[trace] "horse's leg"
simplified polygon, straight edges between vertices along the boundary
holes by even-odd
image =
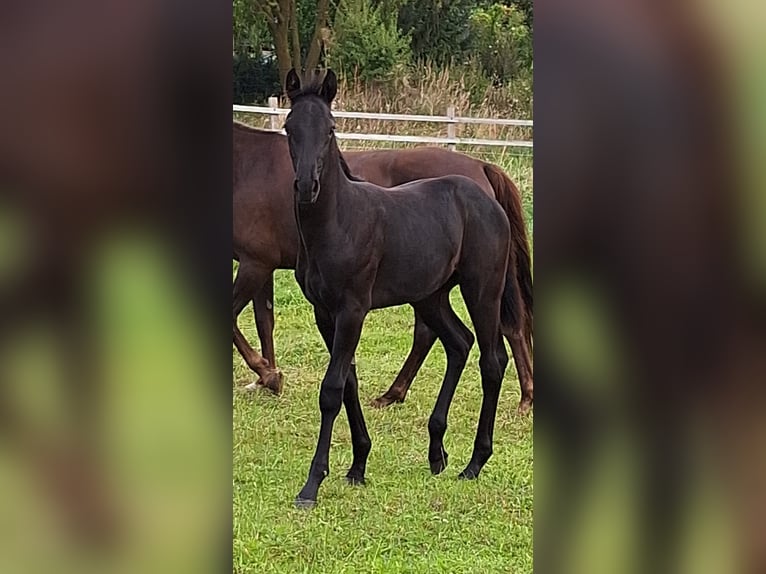
[[[358,392],[358,381],[355,370],[355,366],[353,362],[350,367],[350,373],[345,385],[343,401],[345,406],[351,432],[353,452],[353,462],[346,475],[347,481],[353,485],[363,485],[365,481],[366,462],[371,448],[371,441],[363,415]]]
[[[416,375],[426,358],[437,338],[436,334],[415,311],[415,321],[413,343],[412,348],[403,366],[392,385],[383,395],[372,401],[371,406],[381,408],[391,404],[403,402],[410,387]]]
[[[417,311],[442,342],[447,356],[447,367],[437,400],[428,425],[430,440],[428,458],[432,474],[438,474],[446,468],[448,460],[448,454],[444,448],[443,439],[446,432],[448,412],[459,380],[467,361],[474,339],[470,331],[462,323],[450,306],[448,291],[442,291],[417,304]]]
[[[273,271],[268,273],[263,286],[255,292],[252,299],[256,326],[261,345],[262,356],[267,360],[271,371],[267,377],[262,379],[262,384],[278,393],[281,392],[283,376],[282,372],[276,367],[276,363],[273,338],[274,323],[273,302]]]
[[[312,461],[307,481],[295,500],[296,507],[309,508],[315,505],[320,484],[330,471],[328,461],[332,430],[344,396],[345,383],[351,369],[351,364],[360,336],[367,310],[357,307],[352,309],[345,309],[333,318],[335,325],[330,363],[321,384],[319,402],[321,414],[321,426],[315,454]]]
[[[472,458],[466,468],[460,473],[459,478],[475,479],[492,454],[494,426],[499,395],[507,359],[506,351],[499,353],[499,347],[504,345],[500,329],[500,292],[495,294],[486,292],[486,282],[483,288],[479,286],[479,281],[472,281],[461,284],[461,290],[476,331],[476,337],[481,353],[479,362],[481,371],[483,398]]]
[[[260,376],[258,383],[263,384],[270,383],[269,388],[276,392],[280,391],[281,387],[275,384],[273,374],[274,370],[270,366],[267,360],[258,354],[249,344],[237,326],[237,318],[254,292],[260,289],[266,276],[266,272],[241,260],[233,286],[233,340],[237,349],[249,367]]]
[[[348,376],[344,387],[343,400],[350,427],[353,451],[353,462],[346,476],[349,484],[364,484],[366,463],[371,446],[371,442],[363,416],[358,394],[358,380],[356,375],[355,364],[352,358]],[[330,352],[332,352],[334,336],[334,324],[330,315],[315,307],[315,319],[324,340]]]
[[[511,347],[519,381],[521,392],[521,397],[518,409],[519,414],[527,414],[531,408],[533,401],[533,372],[531,351],[528,346],[527,340],[520,331],[516,330],[509,332],[505,329],[502,330]]]

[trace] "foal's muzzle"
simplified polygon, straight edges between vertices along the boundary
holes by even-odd
[[[294,182],[294,193],[296,198],[299,203],[315,203],[320,190],[320,184],[318,179],[304,180],[300,180],[296,179]]]

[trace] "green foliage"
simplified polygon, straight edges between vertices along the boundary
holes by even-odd
[[[386,79],[406,66],[411,58],[409,50],[409,37],[400,35],[396,25],[395,14],[385,12],[381,6],[372,7],[370,0],[343,0],[336,14],[333,39],[327,50],[328,65],[348,75],[354,75],[365,81]]]
[[[478,7],[470,14],[470,27],[474,56],[478,61],[485,73],[497,83],[501,83],[517,75],[520,70],[530,68],[532,63],[532,43],[530,31],[525,22],[525,15],[515,7],[496,3],[484,8]]]
[[[462,61],[470,49],[470,30],[466,25],[472,10],[477,4],[476,0],[404,0],[398,14],[398,25],[402,33],[410,34],[412,54],[416,60],[429,60],[439,65],[445,65]]]
[[[445,77],[458,76],[459,82],[454,88],[466,93],[472,107],[489,107],[497,112],[512,113],[506,100],[511,99],[514,114],[529,116],[532,97],[532,0],[331,0],[329,9],[330,35],[324,47],[325,55],[322,61],[347,77],[359,79],[368,91],[373,83],[390,85],[406,92],[432,88],[417,79],[428,71],[445,71]],[[255,0],[233,0],[234,102],[249,103],[280,93],[276,61],[269,55],[275,50],[265,14],[257,10]],[[315,0],[295,0],[298,17],[300,42],[304,58],[314,31],[317,5]],[[445,87],[442,81],[438,86],[439,94]],[[442,112],[441,103],[434,108]],[[436,99],[437,91],[428,96]],[[419,63],[413,69],[413,60]]]
[[[233,0],[233,20],[232,24],[233,46],[233,52],[240,55],[251,54],[260,54],[263,47],[271,45],[271,37],[264,16],[256,12],[252,0]]]
[[[251,103],[263,99],[271,95],[280,93],[276,62],[266,54],[271,47],[271,37],[264,16],[256,11],[252,0],[234,0],[232,33],[233,49],[233,102],[239,104]]]
[[[523,14],[525,23],[529,28],[531,34],[533,27],[533,0],[505,0],[504,5],[513,6]]]
[[[281,91],[278,70],[274,58],[255,57],[247,54],[242,55],[234,54],[233,59],[233,104],[248,104],[263,100],[272,95],[279,95]]]

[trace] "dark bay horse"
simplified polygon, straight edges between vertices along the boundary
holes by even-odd
[[[294,176],[285,136],[253,128],[233,122],[234,146],[234,256],[240,263],[234,287],[234,342],[246,362],[260,377],[259,383],[276,392],[281,392],[281,374],[276,367],[273,339],[273,270],[279,268],[294,269],[298,247],[298,236],[291,210],[292,202],[291,182]],[[513,351],[521,388],[520,411],[527,411],[533,399],[531,348],[533,307],[530,253],[522,211],[520,193],[508,176],[497,166],[442,148],[424,148],[402,150],[381,150],[344,153],[343,157],[353,174],[378,185],[391,187],[419,179],[449,175],[464,175],[474,180],[488,196],[496,198],[504,209],[512,227],[512,248],[516,254],[516,270],[523,297],[524,313],[522,336],[527,351]],[[437,336],[416,316],[412,350],[391,387],[371,404],[380,407],[403,401],[412,382]],[[237,318],[251,298],[253,303],[258,334],[262,344],[263,358],[250,346],[236,325]]]
[[[354,458],[346,478],[353,484],[363,483],[371,443],[359,401],[358,386],[353,359],[367,313],[373,309],[409,304],[441,341],[447,354],[447,368],[429,424],[429,464],[434,475],[444,471],[448,456],[443,444],[449,407],[475,337],[451,309],[449,291],[458,284],[475,328],[480,353],[483,400],[472,458],[459,477],[475,479],[492,454],[492,436],[499,393],[508,358],[501,333],[521,330],[522,299],[515,271],[509,221],[497,201],[491,200],[475,182],[463,176],[445,176],[388,188],[348,178],[335,137],[330,105],[338,89],[335,74],[329,69],[321,81],[316,77],[302,85],[294,69],[286,78],[286,89],[292,105],[285,126],[294,171],[294,211],[300,238],[296,277],[306,298],[313,304],[317,326],[332,356],[320,389],[321,427],[307,482],[296,498],[297,507],[315,506],[319,487],[329,471],[328,457],[333,426],[343,402],[350,425]]]

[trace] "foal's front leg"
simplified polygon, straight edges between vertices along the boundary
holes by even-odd
[[[323,480],[329,472],[329,452],[333,425],[342,404],[346,378],[349,374],[351,364],[359,339],[367,310],[357,308],[352,310],[344,310],[335,316],[335,328],[330,362],[326,373],[321,384],[319,402],[321,414],[321,424],[317,447],[311,465],[307,481],[295,500],[296,507],[311,508],[316,504],[318,490]]]
[[[371,442],[364,419],[358,393],[358,381],[354,362],[352,358],[343,393],[343,401],[346,411],[350,428],[353,451],[353,462],[346,476],[349,483],[355,485],[364,484],[367,457],[371,448]],[[330,353],[332,353],[335,329],[334,322],[331,315],[319,307],[315,307],[315,317],[316,323]]]

